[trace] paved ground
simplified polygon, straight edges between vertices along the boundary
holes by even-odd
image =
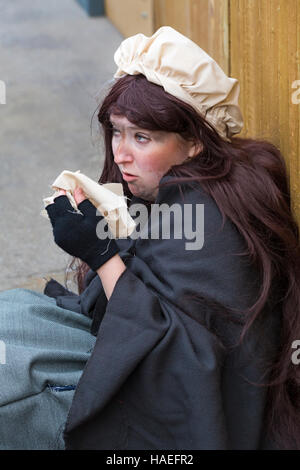
[[[54,244],[49,222],[40,215],[43,197],[53,194],[50,185],[62,170],[81,171],[96,180],[100,176],[103,160],[102,141],[94,118],[91,137],[90,121],[97,106],[99,94],[116,69],[112,55],[123,38],[105,17],[89,18],[75,0],[25,0],[14,2],[0,0],[0,79],[6,83],[6,103],[0,105],[0,290],[21,287],[42,291],[46,278],[53,277],[61,281],[70,258]]]

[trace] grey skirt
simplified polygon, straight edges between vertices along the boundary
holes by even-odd
[[[96,339],[90,332],[91,319],[81,314],[58,307],[54,299],[40,293],[23,289],[15,289],[0,292],[0,450],[49,450],[64,449],[63,432],[75,390],[86,363],[92,352]]]

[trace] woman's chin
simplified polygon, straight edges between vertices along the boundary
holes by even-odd
[[[129,183],[128,181],[128,186],[130,191],[134,196],[144,200],[147,201],[151,201],[151,202],[155,201],[155,196],[154,192],[155,192],[153,189],[141,188],[134,184],[135,183]]]

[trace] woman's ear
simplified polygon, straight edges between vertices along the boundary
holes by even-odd
[[[192,142],[191,141],[190,146],[188,153],[188,157],[191,158],[195,157],[196,156],[203,150],[203,146],[202,143],[198,142]]]

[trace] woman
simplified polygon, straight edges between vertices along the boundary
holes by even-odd
[[[105,134],[106,156],[100,183],[122,182],[133,215],[146,206],[150,216],[140,231],[140,236],[121,240],[99,239],[96,232],[101,217],[79,188],[74,196],[82,215],[74,214],[63,191],[47,209],[52,224],[56,243],[65,251],[83,262],[78,273],[80,296],[70,293],[53,280],[48,283],[45,292],[52,303],[50,308],[64,313],[68,322],[83,319],[90,323],[77,328],[80,361],[91,337],[96,337],[82,375],[77,364],[71,380],[76,394],[63,388],[67,380],[56,384],[67,395],[65,409],[71,406],[66,422],[55,432],[58,447],[62,447],[60,432],[63,426],[66,449],[231,449],[300,448],[299,411],[299,369],[291,362],[292,342],[300,337],[299,232],[292,215],[284,160],[277,149],[269,143],[233,137],[241,130],[242,122],[237,102],[238,89],[236,80],[228,78],[200,48],[171,28],[163,27],[150,38],[138,35],[123,41],[115,56],[118,66],[117,79],[101,106],[97,116]],[[63,420],[63,400],[57,391],[57,405],[46,403]],[[152,225],[160,230],[167,217],[170,231],[166,237],[151,231]],[[69,364],[75,364],[71,351],[77,351],[75,342],[68,344]],[[170,207],[176,208],[178,217],[170,215]],[[47,301],[48,297],[40,295],[37,304]],[[64,370],[67,357],[62,353]],[[87,335],[87,325],[93,334]]]

